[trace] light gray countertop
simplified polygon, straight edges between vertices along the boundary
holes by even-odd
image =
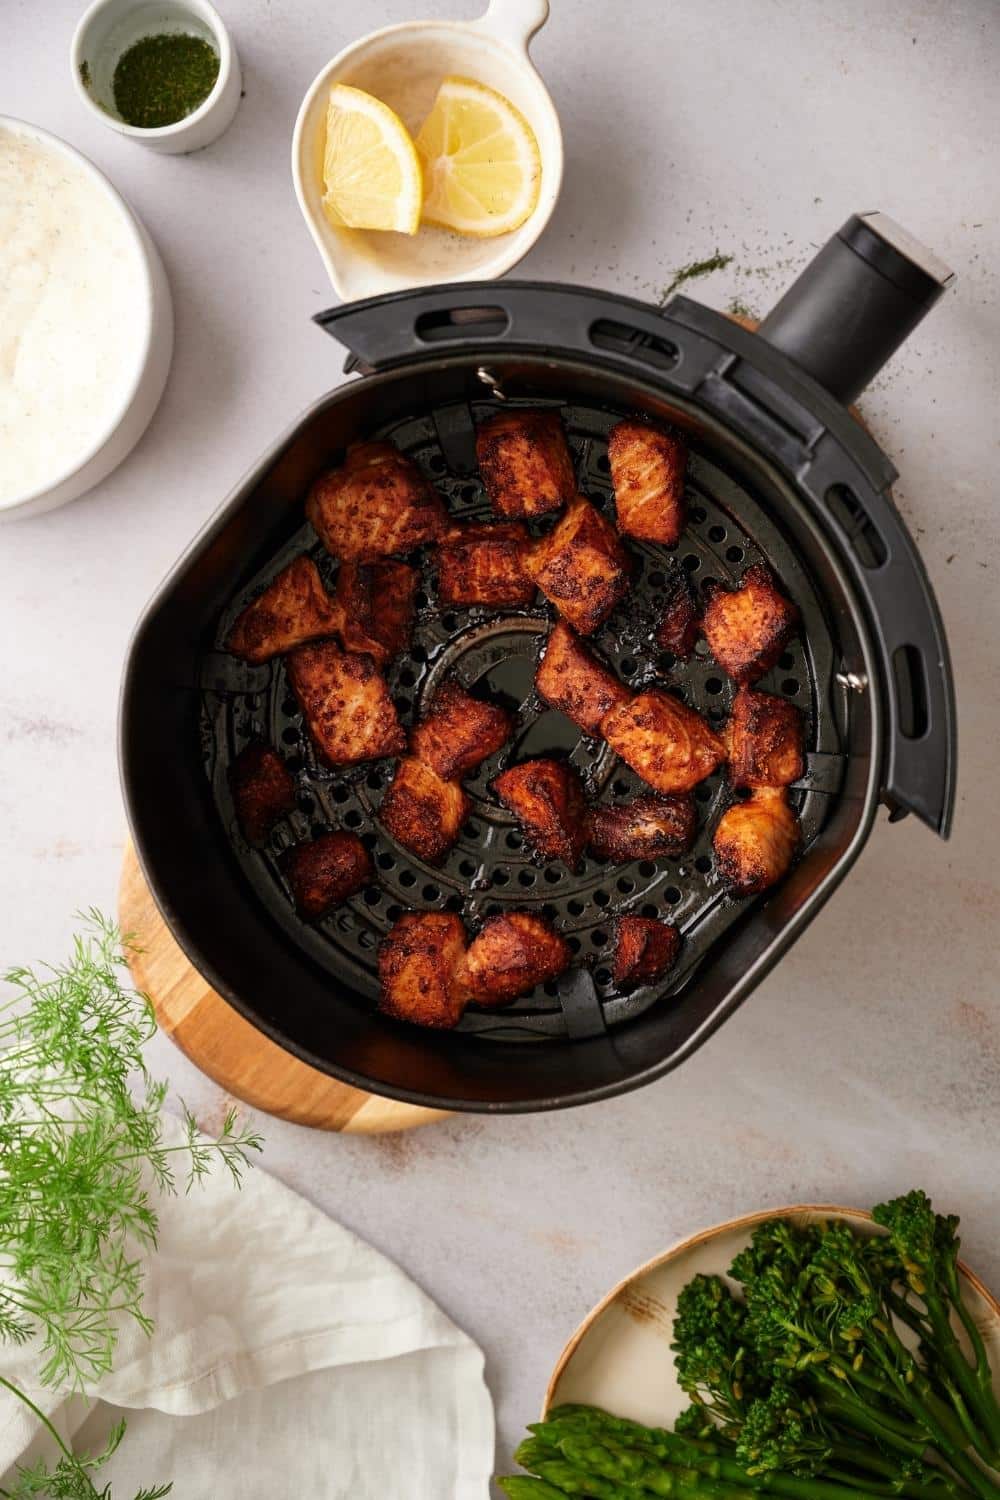
[[[851,878],[744,1008],[683,1069],[641,1092],[580,1111],[506,1119],[459,1118],[404,1136],[374,1140],[327,1137],[264,1118],[265,1166],[399,1261],[484,1346],[498,1411],[500,1461],[536,1413],[549,1370],[572,1327],[617,1277],[679,1236],[742,1210],[810,1199],[869,1205],[888,1192],[921,1183],[962,1216],[967,1259],[1000,1286],[1000,998],[997,981],[1000,695],[998,679],[1000,467],[1000,11],[992,1],[689,0],[689,4],[558,0],[534,51],[561,113],[568,157],[564,192],[549,230],[519,272],[656,298],[677,268],[720,250],[733,263],[688,289],[712,305],[762,311],[851,210],[880,208],[894,215],[956,268],[958,283],[863,400],[864,415],[902,472],[896,498],[920,545],[941,603],[956,667],[962,755],[955,835],[945,846],[912,820],[889,828],[883,814]],[[418,0],[224,0],[245,73],[246,98],[228,135],[194,158],[159,158],[101,128],[75,99],[67,69],[75,0],[2,0],[1,107],[63,135],[91,156],[134,203],[161,249],[175,298],[178,342],[166,396],[143,442],[100,490],[64,510],[0,529],[0,827],[0,959],[58,958],[81,906],[113,907],[125,829],[114,754],[119,673],[132,624],[157,582],[241,474],[306,405],[340,379],[338,351],[308,320],[333,299],[295,203],[287,158],[298,100],[322,63],[356,34],[424,11]],[[152,1058],[210,1127],[222,1111],[220,1092],[161,1039]],[[447,0],[454,13],[476,14],[475,0]]]

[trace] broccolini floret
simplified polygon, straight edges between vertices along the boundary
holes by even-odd
[[[638,1500],[655,1495],[681,1500],[752,1500],[764,1489],[788,1500],[882,1500],[1000,1500],[1000,1442],[1000,1414],[984,1340],[964,1299],[958,1261],[958,1219],[936,1214],[926,1193],[915,1191],[876,1207],[873,1216],[885,1235],[863,1235],[846,1222],[774,1220],[759,1225],[724,1277],[697,1274],[678,1297],[672,1342],[679,1385],[691,1401],[671,1429],[651,1428],[584,1405],[557,1407],[518,1451],[517,1458],[535,1477],[499,1481],[512,1500],[570,1494],[597,1500]],[[969,1354],[958,1340],[964,1330]]]

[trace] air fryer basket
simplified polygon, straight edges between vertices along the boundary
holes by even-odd
[[[694,849],[682,859],[615,866],[588,856],[573,873],[559,862],[541,863],[523,844],[514,819],[489,788],[505,765],[538,754],[563,753],[579,771],[591,796],[621,802],[645,788],[610,749],[537,700],[533,677],[550,622],[547,607],[501,614],[486,608],[441,610],[435,605],[432,560],[425,556],[418,619],[411,646],[391,667],[388,685],[407,725],[448,675],[514,710],[517,725],[509,743],[464,783],[472,802],[470,818],[442,866],[431,869],[380,829],[378,813],[391,762],[332,773],[317,759],[280,662],[251,667],[221,650],[206,657],[202,672],[204,741],[213,794],[245,877],[292,940],[303,943],[319,962],[373,1004],[377,996],[377,945],[408,907],[460,911],[472,926],[501,909],[538,909],[557,923],[595,983],[596,995],[587,1007],[575,973],[499,1011],[468,1011],[460,1028],[503,1040],[566,1036],[568,1027],[595,1029],[619,1024],[684,988],[710,949],[741,914],[742,903],[729,900],[713,873],[711,830],[728,795],[723,769],[698,787],[699,831]],[[689,464],[689,524],[684,545],[673,557],[656,546],[633,546],[637,571],[628,600],[592,639],[624,680],[638,690],[668,675],[716,727],[727,717],[734,688],[700,645],[692,661],[677,663],[651,645],[671,576],[683,568],[699,588],[710,578],[735,583],[748,563],[766,561],[791,591],[802,613],[803,629],[763,684],[802,708],[809,751],[807,776],[792,793],[808,844],[823,825],[830,797],[839,792],[844,766],[837,712],[834,647],[818,595],[775,524],[740,484],[699,453]],[[477,473],[468,469],[474,425],[497,407],[487,398],[384,424],[373,435],[390,441],[433,477],[457,518],[485,519],[491,511]],[[338,825],[355,830],[370,844],[377,881],[319,924],[304,924],[295,915],[278,862],[284,848],[311,832]],[[239,835],[231,799],[229,772],[233,757],[254,739],[280,746],[299,782],[299,810],[281,825],[262,854]],[[615,992],[604,958],[616,914],[626,910],[671,917],[686,933],[681,958],[665,985]],[[561,409],[581,491],[609,512],[612,503],[605,434],[623,412],[562,402]],[[293,557],[308,549],[331,583],[337,567],[305,523],[232,600],[216,634],[220,643],[252,595]],[[574,1009],[566,1011],[559,995],[568,985],[574,991]]]
[[[950,682],[929,668],[924,633],[937,615],[873,613],[857,583],[872,549],[900,558],[883,456],[843,410],[790,365],[779,388],[764,383],[772,353],[761,341],[681,298],[662,317],[634,303],[566,289],[506,285],[402,295],[327,315],[368,364],[389,367],[332,393],[309,412],[246,479],[153,602],[133,644],[123,698],[121,761],[137,847],[155,896],[188,955],[221,993],[264,1032],[311,1063],[358,1085],[423,1103],[473,1109],[531,1109],[580,1102],[631,1087],[677,1064],[723,1020],[784,951],[849,867],[870,829],[880,793],[945,828],[951,795]],[[516,710],[515,737],[467,783],[474,810],[455,847],[439,869],[426,866],[383,832],[376,813],[391,767],[379,763],[336,773],[317,763],[279,661],[251,667],[218,649],[234,616],[290,558],[307,549],[332,581],[336,569],[301,516],[306,486],[357,437],[385,437],[420,464],[461,519],[489,513],[475,465],[474,424],[501,403],[555,406],[563,415],[581,490],[602,507],[611,501],[605,437],[614,420],[637,411],[684,429],[690,443],[689,524],[676,554],[639,546],[635,590],[596,636],[596,643],[633,688],[668,677],[715,724],[726,717],[733,687],[705,653],[677,664],[650,645],[659,607],[673,572],[684,569],[697,589],[710,579],[735,583],[750,562],[766,561],[802,610],[803,630],[762,685],[795,701],[806,717],[807,773],[792,792],[803,826],[805,851],[787,881],[757,903],[730,899],[714,874],[709,833],[729,795],[721,772],[699,788],[699,831],[693,851],[677,860],[609,866],[588,856],[576,872],[535,860],[488,786],[501,764],[551,750],[570,756],[593,794],[608,802],[633,795],[641,786],[602,743],[581,735],[535,698],[531,679],[550,613],[544,605],[502,616],[482,609],[438,610],[431,557],[426,557],[413,645],[392,667],[389,682],[404,721],[410,724],[447,673]],[[570,972],[499,1013],[469,1010],[458,1031],[441,1036],[392,1024],[375,1014],[377,943],[402,911],[412,908],[461,910],[470,928],[497,909],[536,908],[553,918],[577,955]],[[296,917],[277,862],[286,845],[332,825],[357,829],[373,852],[375,882],[318,924]],[[244,844],[232,813],[227,774],[232,758],[254,737],[280,747],[297,779],[300,804],[261,851]],[[671,918],[685,935],[680,962],[661,985],[618,993],[605,960],[615,915],[628,909]],[[812,503],[793,436],[812,462],[839,467],[825,512]],[[711,342],[726,394],[715,412],[692,365]],[[920,665],[913,680],[888,672],[897,622]],[[904,779],[910,746],[940,756],[936,787],[923,764],[911,786]],[[755,397],[754,432],[744,433],[732,398]],[[523,338],[531,319],[543,322],[542,338]]]

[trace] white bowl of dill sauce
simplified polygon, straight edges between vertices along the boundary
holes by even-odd
[[[222,19],[208,0],[94,0],[77,25],[71,47],[71,70],[77,93],[87,109],[108,127],[160,153],[191,153],[208,145],[226,131],[238,108],[241,92],[241,74],[238,58]]]
[[[173,319],[169,290],[159,255],[138,218],[97,168],[62,140],[26,122],[0,115],[0,521],[52,509],[88,491],[123,460],[147,427],[164,389],[172,352]]]

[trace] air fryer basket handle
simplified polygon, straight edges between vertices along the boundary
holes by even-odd
[[[649,360],[643,357],[648,346],[663,343],[669,338],[659,310],[636,300],[564,284],[506,281],[452,284],[388,294],[335,307],[315,315],[314,321],[352,352],[348,367],[375,370],[392,364],[475,346],[487,354],[492,345],[503,351],[515,348],[601,355],[602,329],[619,328],[621,336],[614,349],[616,359],[649,373]],[[666,347],[658,363],[670,364],[677,352]]]
[[[855,400],[930,309],[952,279],[952,273],[934,256],[884,214],[853,215],[819,252],[760,325],[759,335],[785,354],[845,405]]]
[[[946,640],[934,597],[920,558],[889,493],[895,471],[877,445],[843,406],[784,352],[719,313],[677,296],[662,310],[630,298],[559,284],[506,281],[449,285],[396,293],[338,307],[317,315],[315,321],[352,352],[348,368],[379,370],[474,348],[488,387],[490,351],[515,357],[518,352],[603,362],[696,403],[772,458],[811,499],[827,530],[833,534],[869,613],[877,645],[887,721],[882,793],[896,817],[910,811],[944,837],[949,831],[954,801],[956,740],[953,688]],[[887,556],[875,567],[859,553],[859,532],[877,537]]]

